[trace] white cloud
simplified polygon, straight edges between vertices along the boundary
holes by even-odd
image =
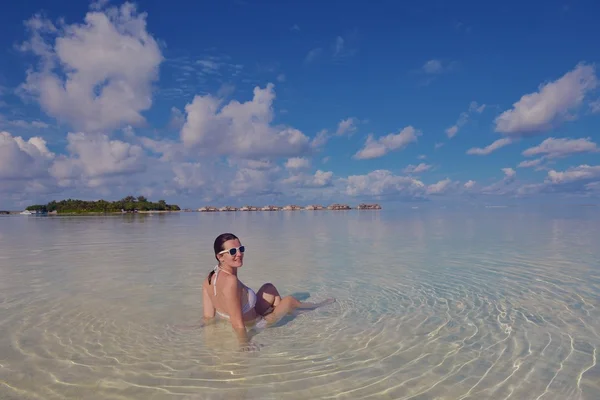
[[[567,170],[562,172],[553,170],[548,171],[548,181],[554,184],[562,184],[580,181],[596,179],[600,179],[600,165],[597,166],[582,165],[570,168]]]
[[[253,158],[268,156],[293,156],[307,153],[310,149],[309,138],[297,129],[286,127],[279,127],[271,126],[273,115],[272,103],[275,98],[274,85],[270,83],[263,89],[255,87],[253,99],[243,103],[233,100],[221,108],[221,100],[209,95],[203,96],[197,95],[185,108],[186,120],[181,132],[181,140],[187,148],[196,149],[202,154],[232,155]]]
[[[95,178],[128,174],[132,174],[144,171],[146,167],[145,153],[142,147],[118,140],[110,140],[108,136],[101,134],[69,133],[67,136],[69,156],[61,156],[56,159],[50,170],[51,175],[59,180],[60,186],[69,186],[79,179],[86,181],[88,185],[101,182]]]
[[[449,128],[446,129],[445,133],[447,134],[448,138],[451,138],[455,136],[459,129],[458,125],[454,125]]]
[[[510,168],[502,168],[503,173],[504,172],[506,180],[507,179],[511,179],[515,177],[516,173],[516,172],[514,169]]]
[[[422,197],[426,189],[424,183],[411,177],[393,175],[389,170],[376,170],[364,175],[356,175],[348,176],[345,180],[346,186],[345,191],[348,196],[371,196],[392,195],[396,194],[405,195],[409,197]]]
[[[318,132],[312,140],[311,143],[311,147],[315,149],[321,147],[325,145],[329,138],[329,134],[327,130],[326,129],[322,129],[322,130]]]
[[[457,63],[453,61],[446,63],[438,59],[431,59],[424,63],[424,64],[421,68],[421,72],[427,75],[440,75],[440,74],[452,71],[457,65]]]
[[[282,183],[286,184],[290,184],[294,185],[298,187],[311,188],[322,188],[330,186],[332,185],[333,172],[327,171],[317,170],[314,175],[309,175],[303,174],[293,175],[283,180]]]
[[[242,162],[238,161],[238,163],[244,165],[248,168],[258,170],[268,170],[276,168],[276,167],[271,160],[264,159],[262,160],[243,160]]]
[[[475,113],[481,114],[485,110],[486,106],[485,104],[479,105],[476,101],[471,102],[467,111],[460,114],[459,118],[456,123],[445,131],[448,137],[451,138],[455,136],[458,133],[459,129],[463,127],[468,121],[471,116]]]
[[[518,167],[523,168],[533,167],[537,167],[543,161],[540,157],[539,159],[529,160],[522,161],[522,162],[518,164]]]
[[[420,160],[422,160],[426,159],[426,155],[419,155],[417,158]]]
[[[428,61],[424,64],[422,68],[425,73],[430,74],[435,74],[440,73],[443,71],[443,67],[441,61],[436,59],[433,59]]]
[[[221,68],[221,64],[220,63],[213,59],[200,59],[202,60],[197,60],[196,62],[201,68],[202,73],[212,75],[220,75],[219,69]]]
[[[304,61],[306,63],[310,63],[316,60],[321,54],[323,50],[321,49],[323,48],[313,48],[315,49],[311,49],[307,54]]]
[[[512,143],[514,141],[510,138],[502,138],[495,141],[489,145],[484,148],[470,148],[466,154],[473,155],[487,155],[500,148]]]
[[[197,190],[205,186],[207,182],[207,178],[200,163],[194,163],[188,162],[186,163],[174,164],[172,170],[174,174],[173,181],[178,188],[190,190]]]
[[[476,185],[476,181],[472,180],[469,180],[463,185],[465,189],[471,189]]]
[[[590,106],[590,111],[593,113],[600,113],[600,100],[596,100],[596,101],[591,102],[589,106]]]
[[[44,139],[40,137],[33,137],[25,141],[22,137],[18,136],[14,137],[8,132],[0,132],[0,179],[13,180],[31,179],[46,176],[48,167],[55,156],[47,147]]]
[[[430,170],[432,166],[428,164],[424,163],[420,163],[416,166],[411,164],[404,168],[403,172],[407,174],[416,174]]]
[[[241,168],[235,173],[235,177],[230,183],[226,193],[226,197],[249,196],[254,196],[270,194],[274,193],[276,190],[275,185],[277,174],[277,170],[271,169],[267,169],[259,170],[247,168]]]
[[[512,109],[506,111],[496,118],[496,131],[509,135],[534,135],[550,129],[565,120],[574,119],[575,115],[570,113],[582,105],[586,95],[595,88],[598,84],[594,66],[579,64],[574,69],[555,81],[542,85],[537,92],[527,94],[514,104]]]
[[[137,125],[145,122],[141,112],[149,109],[152,103],[152,84],[158,77],[158,68],[163,59],[158,44],[146,29],[146,13],[138,14],[134,5],[127,3],[118,8],[111,8],[103,12],[91,11],[87,13],[83,24],[75,24],[56,27],[49,21],[37,15],[26,23],[32,36],[21,48],[38,56],[42,60],[37,67],[28,71],[25,83],[21,85],[21,92],[34,96],[46,113],[79,129],[87,131],[99,131],[113,129],[125,124]],[[54,40],[45,40],[50,35]]]
[[[183,113],[183,112],[176,107],[172,107],[171,109],[171,113],[170,117],[169,126],[170,129],[178,130],[179,131],[183,126],[185,122],[185,117]]]
[[[32,121],[18,120],[12,120],[7,122],[9,123],[8,124],[12,126],[28,129],[46,129],[50,127],[47,123],[37,120]]]
[[[445,179],[440,181],[434,184],[432,184],[428,186],[427,187],[426,193],[432,195],[440,195],[445,193],[456,186],[458,184],[456,183],[451,181],[451,179],[447,178]]]
[[[357,130],[357,119],[353,117],[350,117],[339,122],[338,127],[336,133],[338,135],[343,135],[347,133],[351,134]]]
[[[592,142],[589,137],[587,138],[574,139],[564,138],[560,139],[552,138],[545,139],[540,145],[524,150],[522,154],[525,156],[533,156],[542,155],[548,159],[565,157],[574,154],[592,152],[598,152],[599,150],[596,143]]]
[[[309,168],[310,166],[310,162],[307,158],[303,157],[292,157],[294,158],[289,158],[285,164],[286,169],[294,169]]]
[[[388,153],[388,152],[401,149],[405,147],[409,144],[417,141],[417,137],[422,133],[411,126],[407,126],[397,134],[389,134],[374,140],[372,133],[369,135],[363,148],[356,153],[353,157],[357,159],[369,159],[381,157]]]

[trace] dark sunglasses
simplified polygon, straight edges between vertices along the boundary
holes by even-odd
[[[245,251],[245,246],[241,245],[243,246],[241,246],[237,248],[232,248],[225,250],[222,251],[217,254],[221,255],[220,254],[228,253],[232,256],[236,255],[236,254],[239,249],[240,253],[244,253]]]

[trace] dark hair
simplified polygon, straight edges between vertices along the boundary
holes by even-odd
[[[214,249],[215,257],[218,261],[217,254],[223,250],[224,250],[223,245],[226,242],[230,240],[239,240],[238,237],[231,233],[223,233],[216,238],[214,242]]]
[[[224,233],[222,234],[221,234],[215,239],[213,249],[214,247],[215,258],[218,260],[217,254],[223,250],[223,244],[228,241],[230,240],[234,240],[238,239],[239,240],[237,236],[231,233]],[[211,270],[208,276],[209,284],[213,273],[215,272]]]

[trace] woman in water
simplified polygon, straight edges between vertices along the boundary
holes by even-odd
[[[285,315],[296,309],[314,309],[322,305],[330,303],[335,299],[329,299],[321,303],[304,303],[291,296],[281,297],[274,285],[267,283],[262,286],[257,293],[242,283],[238,278],[238,269],[242,267],[245,248],[234,234],[228,233],[223,233],[216,238],[214,242],[215,259],[219,262],[203,283],[203,314],[205,321],[210,321],[217,315],[229,320],[243,348],[249,348],[250,344],[246,329],[246,324],[257,321],[256,326],[263,327],[275,323]]]

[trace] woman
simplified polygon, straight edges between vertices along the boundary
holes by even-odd
[[[263,285],[257,293],[242,283],[237,277],[238,269],[242,267],[245,248],[233,233],[223,233],[214,240],[214,251],[218,264],[203,283],[203,312],[205,321],[214,319],[215,314],[229,320],[243,348],[250,347],[249,338],[246,331],[246,324],[257,321],[256,325],[262,327],[275,323],[283,316],[296,309],[313,309],[325,304],[331,303],[335,299],[329,299],[321,303],[303,303],[291,296],[281,297],[274,285],[267,283]]]

